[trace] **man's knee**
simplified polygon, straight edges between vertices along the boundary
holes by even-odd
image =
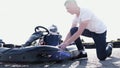
[[[107,57],[105,53],[104,56],[102,53],[101,55],[97,55],[97,56],[100,61],[104,61]]]
[[[73,35],[78,29],[78,27],[73,27],[72,29],[71,27],[70,33]]]

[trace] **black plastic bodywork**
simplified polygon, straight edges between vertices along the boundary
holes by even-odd
[[[72,52],[77,50],[74,50],[74,48],[70,50],[64,51],[59,50],[59,48],[57,48],[54,46],[45,45],[43,46],[32,46],[20,48],[9,48],[1,47],[0,50],[0,61],[5,62],[43,62],[54,61],[58,61],[70,59],[72,56],[73,58]]]

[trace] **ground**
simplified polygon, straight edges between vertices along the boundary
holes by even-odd
[[[39,63],[34,64],[24,63],[26,64],[22,63],[24,64],[10,63],[4,63],[0,62],[0,68],[120,68],[120,48],[113,48],[113,51],[111,57],[108,58],[104,61],[99,61],[97,58],[95,49],[86,49],[88,55],[88,59],[82,59],[68,60],[61,62],[58,63],[54,62]]]

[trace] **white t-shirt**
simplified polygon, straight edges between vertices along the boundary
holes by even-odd
[[[103,22],[94,15],[91,11],[87,9],[81,8],[80,11],[80,16],[78,17],[74,17],[76,18],[72,21],[75,23],[81,23],[81,22],[86,20],[90,20],[90,21],[86,28],[87,29],[92,32],[98,33],[102,33],[106,31],[107,29],[107,28]]]

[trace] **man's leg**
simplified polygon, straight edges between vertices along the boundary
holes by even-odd
[[[81,41],[80,37],[78,37],[75,41],[76,46],[77,45],[78,50],[84,50],[84,48]],[[92,33],[94,33],[89,31],[90,30],[85,29],[82,34],[84,36],[88,37],[92,37]],[[72,36],[78,29],[78,27],[73,27],[70,32]]]
[[[113,43],[108,43],[106,48],[107,56],[108,57],[110,57],[112,53]]]
[[[80,53],[77,57],[74,58],[86,58],[87,57],[87,53],[86,53],[83,45],[82,44],[80,37],[79,37],[74,41]],[[85,29],[83,33],[81,34],[88,37],[92,36],[91,35],[91,32],[90,31]],[[73,27],[70,31],[71,35],[73,35],[78,29],[78,27]]]
[[[93,35],[93,39],[95,42],[97,54],[98,59],[101,60],[105,60],[107,56],[106,45],[107,45],[106,40],[106,32],[105,32],[101,34],[98,34],[94,33]]]
[[[80,50],[84,50],[84,48],[82,44],[82,42],[79,36],[75,41],[74,41],[79,51]],[[78,27],[73,27],[70,31],[71,35],[73,35],[78,29]]]
[[[108,58],[112,53],[112,48],[113,44],[112,43],[108,43],[107,45],[106,40],[106,33],[107,31],[101,34],[97,34],[86,29],[85,29],[82,35],[89,37],[92,37],[95,42],[96,46],[97,53],[97,57],[101,60],[105,60],[107,56]]]
[[[103,60],[104,60],[111,55],[112,51],[112,47],[113,45],[112,44],[107,46],[106,39],[106,33],[107,31],[101,34],[97,34],[86,29],[85,29],[82,34],[84,36],[88,37],[92,37],[95,43],[96,47],[97,55],[98,59]],[[78,50],[84,50],[84,48],[80,39],[80,36],[75,42],[77,46]],[[71,35],[73,35],[78,29],[79,28],[75,27],[71,29]]]

